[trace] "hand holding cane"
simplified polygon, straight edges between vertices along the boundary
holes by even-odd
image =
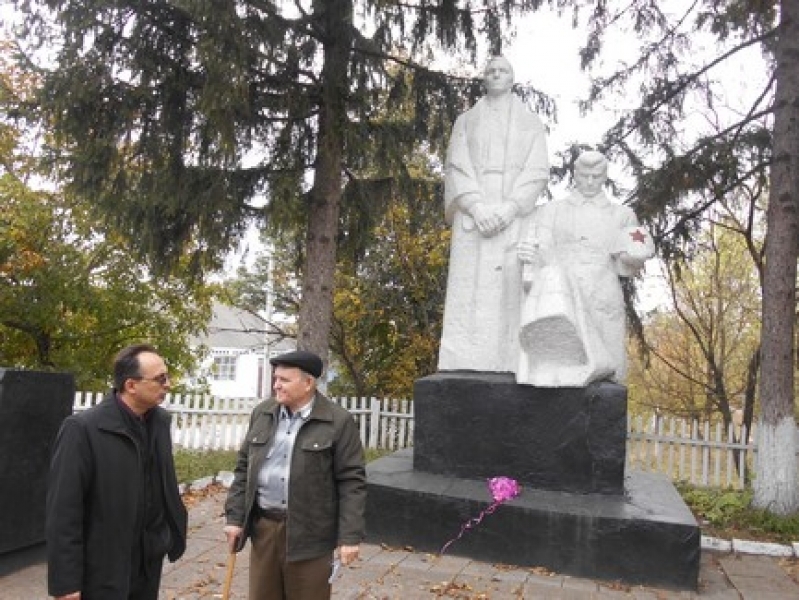
[[[239,538],[242,534],[242,528],[234,525],[227,525],[224,530],[227,540],[229,553],[227,563],[227,571],[223,589],[222,600],[229,600],[230,589],[232,584],[236,558],[236,548]]]

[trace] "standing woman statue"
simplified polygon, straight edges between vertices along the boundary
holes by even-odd
[[[452,227],[449,271],[438,370],[462,370],[500,372],[515,372],[518,356],[518,338],[521,297],[521,265],[518,259],[517,242],[526,236],[527,221],[548,181],[549,171],[545,131],[542,123],[511,91],[514,81],[513,68],[504,57],[495,57],[489,61],[484,73],[486,95],[456,120],[450,140],[445,167],[445,219]]]

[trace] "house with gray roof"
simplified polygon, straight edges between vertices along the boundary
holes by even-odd
[[[223,397],[253,397],[264,398],[269,396],[271,384],[271,368],[267,358],[295,349],[294,339],[278,339],[268,334],[266,321],[259,315],[220,303],[214,303],[213,313],[206,335],[192,339],[192,347],[203,348],[207,355],[200,369],[192,378],[195,386],[207,385],[212,395]]]

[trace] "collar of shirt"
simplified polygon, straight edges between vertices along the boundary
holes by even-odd
[[[281,419],[292,419],[298,417],[304,421],[307,421],[313,408],[314,401],[312,398],[308,403],[298,410],[293,413],[291,413],[287,407],[281,405],[279,414]]]

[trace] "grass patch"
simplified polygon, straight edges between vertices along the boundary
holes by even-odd
[[[751,506],[752,490],[737,490],[714,488],[698,488],[681,483],[676,486],[686,503],[692,511],[701,527],[703,534],[728,540],[734,538],[785,544],[799,541],[799,515],[779,516]]]
[[[237,451],[203,451],[179,449],[174,454],[174,458],[177,477],[179,483],[190,483],[204,477],[217,475],[220,471],[232,471],[235,466]]]
[[[387,455],[393,453],[393,451],[383,449],[365,448],[365,459],[367,463],[371,462],[377,459]]]

